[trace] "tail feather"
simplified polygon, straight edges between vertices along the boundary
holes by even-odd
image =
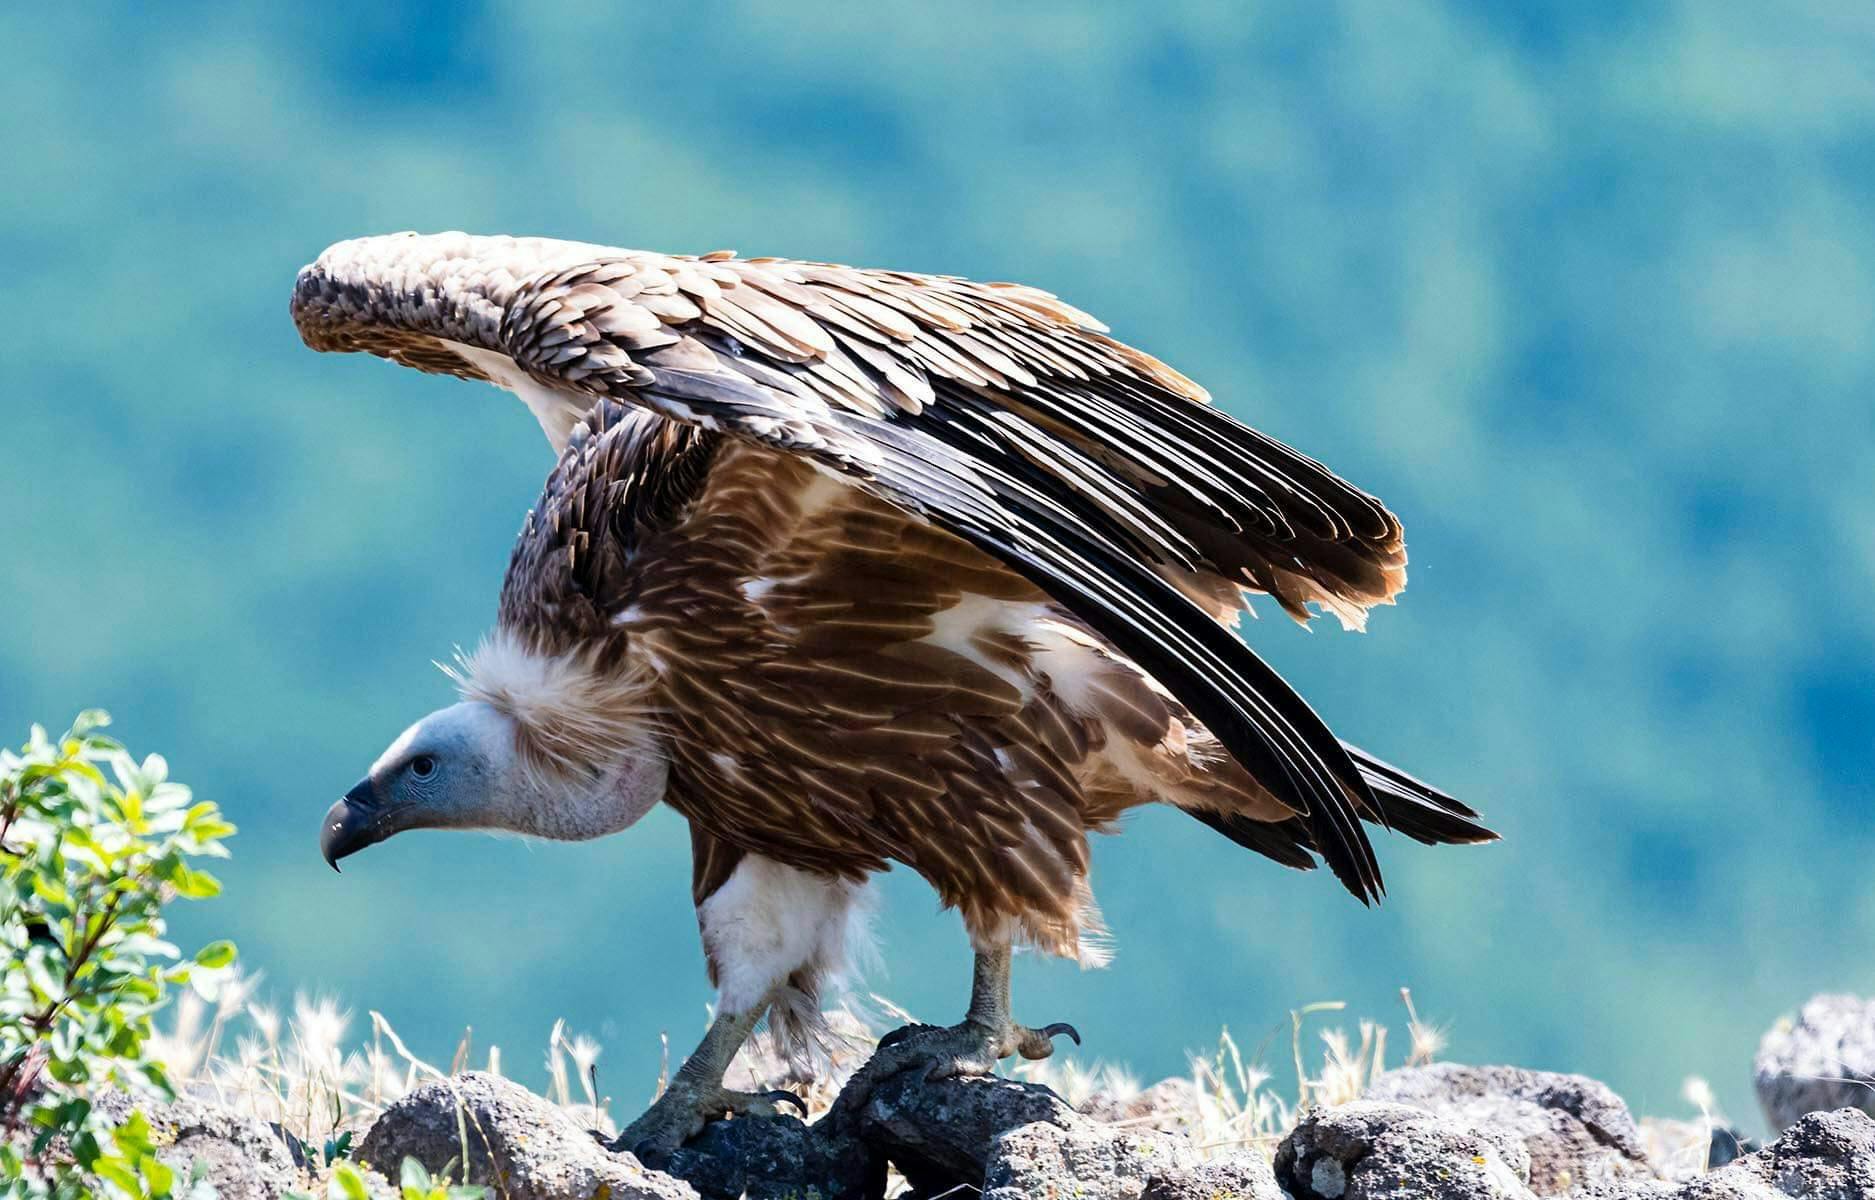
[[[1498,835],[1475,820],[1480,815],[1457,799],[1352,745],[1343,743],[1377,805],[1377,811],[1361,805],[1364,820],[1387,827],[1425,844],[1470,844],[1494,841]],[[1238,844],[1295,869],[1309,870],[1318,865],[1311,852],[1316,850],[1308,822],[1297,815],[1281,821],[1259,821],[1240,814],[1190,808],[1183,810]]]
[[[1480,814],[1455,798],[1350,744],[1342,742],[1380,808],[1379,814],[1362,813],[1364,818],[1384,825],[1426,844],[1472,844],[1497,840],[1498,835],[1475,820]]]
[[[1238,844],[1295,869],[1312,870],[1318,865],[1310,851],[1314,848],[1306,821],[1296,816],[1280,822],[1259,821],[1237,814],[1230,814],[1198,809],[1183,809],[1196,818]]]

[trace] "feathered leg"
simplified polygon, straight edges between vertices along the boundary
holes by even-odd
[[[723,1087],[726,1070],[768,1007],[765,1003],[744,1012],[718,1015],[696,1048],[671,1079],[665,1091],[650,1108],[607,1145],[613,1151],[631,1151],[643,1161],[667,1156],[711,1121],[729,1115],[775,1115],[779,1104],[791,1104],[805,1117],[805,1104],[791,1092],[745,1093]]]
[[[821,980],[841,969],[848,928],[862,890],[859,884],[792,868],[721,841],[693,823],[693,892],[712,982],[718,986],[717,1015],[701,1043],[674,1075],[663,1096],[609,1145],[612,1150],[632,1150],[642,1158],[669,1154],[711,1121],[731,1114],[773,1115],[777,1104],[805,1105],[791,1092],[743,1093],[722,1086],[727,1067],[766,1013],[779,1047],[792,1060],[806,1060],[820,1026],[818,996]]]
[[[1053,1039],[1064,1034],[1078,1046],[1082,1040],[1072,1024],[1054,1023],[1038,1029],[1021,1025],[1012,1020],[1010,985],[1011,951],[1007,944],[978,951],[975,958],[971,1004],[962,1023],[947,1027],[910,1025],[885,1036],[869,1061],[849,1079],[835,1105],[836,1114],[854,1115],[879,1083],[904,1071],[919,1070],[925,1079],[991,1074],[999,1060],[1018,1053],[1029,1060],[1047,1059],[1054,1051]]]

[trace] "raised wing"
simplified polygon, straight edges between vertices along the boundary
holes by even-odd
[[[1304,701],[1214,617],[1243,589],[1268,592],[1299,620],[1318,602],[1350,624],[1405,585],[1400,523],[1378,502],[1312,460],[1210,408],[1203,390],[1159,361],[1110,338],[1095,319],[1035,288],[721,254],[690,258],[527,239],[400,236],[340,244],[301,274],[293,312],[309,345],[369,351],[416,366],[514,385],[537,411],[556,401],[578,407],[602,396],[645,405],[671,418],[797,453],[969,540],[1032,579],[1172,690],[1269,789],[1303,816],[1330,867],[1364,901],[1380,893],[1380,874],[1357,818],[1381,813],[1365,773]]]

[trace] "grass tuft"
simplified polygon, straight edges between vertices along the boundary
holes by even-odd
[[[182,995],[160,1036],[160,1052],[180,1086],[233,1110],[281,1127],[314,1151],[362,1134],[379,1113],[426,1079],[445,1080],[471,1067],[502,1076],[504,1058],[498,1045],[478,1050],[466,1029],[445,1069],[417,1057],[382,1014],[371,1011],[365,1038],[352,1039],[353,1015],[331,997],[298,996],[285,1014],[256,1000],[260,977],[236,975],[211,1004],[192,994]],[[1048,1085],[1079,1110],[1111,1123],[1185,1135],[1207,1157],[1252,1147],[1270,1155],[1305,1107],[1352,1101],[1387,1067],[1388,1028],[1372,1020],[1320,1027],[1318,1018],[1346,1011],[1344,1002],[1329,1001],[1299,1007],[1268,1031],[1248,1054],[1227,1027],[1211,1049],[1190,1056],[1189,1074],[1145,1087],[1123,1064],[1069,1055],[1008,1067],[1011,1076]],[[732,1066],[727,1083],[744,1091],[786,1088],[803,1096],[811,1120],[827,1111],[845,1080],[870,1054],[882,1030],[914,1019],[882,996],[864,1007],[844,1006],[827,1013],[830,1036],[811,1075],[789,1064],[766,1031],[758,1032]],[[664,1039],[661,1074],[643,1094],[620,1097],[618,1114],[599,1084],[600,1043],[560,1022],[548,1032],[544,1054],[545,1098],[585,1126],[610,1134],[661,1092],[670,1071],[668,1039]],[[1408,1066],[1431,1061],[1444,1045],[1444,1033],[1422,1021],[1403,988]],[[1283,1032],[1289,1035],[1281,1083],[1268,1058]]]

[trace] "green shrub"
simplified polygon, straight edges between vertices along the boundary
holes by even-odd
[[[201,1195],[199,1172],[180,1176],[157,1160],[141,1117],[114,1129],[91,1104],[98,1089],[112,1085],[136,1092],[174,1095],[162,1066],[149,1056],[152,1021],[170,985],[188,982],[210,998],[236,956],[232,943],[214,942],[186,961],[165,938],[164,904],[173,898],[204,899],[219,893],[219,882],[191,860],[227,856],[222,841],[235,831],[212,802],[192,803],[189,789],[167,780],[164,759],[153,755],[138,763],[99,731],[109,718],[92,710],[56,741],[36,726],[22,751],[0,751],[0,1193],[12,1196],[91,1196],[99,1179],[136,1198]]]

